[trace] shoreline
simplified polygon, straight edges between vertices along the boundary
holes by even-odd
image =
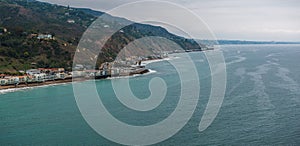
[[[20,84],[16,86],[14,85],[0,86],[0,91],[6,90],[9,89],[20,89],[25,88],[38,87],[42,86],[51,85],[59,84],[68,83],[72,82],[72,78],[69,79],[62,80],[58,80],[50,81],[35,83],[27,84],[28,85],[24,84]]]
[[[25,85],[27,84],[22,84],[16,85],[18,86],[12,85],[0,86],[0,94],[2,93],[13,92],[17,90],[29,89],[30,88],[47,86],[54,85],[58,85],[75,82],[80,82],[87,81],[91,79],[97,80],[110,79],[116,79],[123,78],[134,77],[142,75],[146,75],[151,74],[156,72],[155,70],[147,69],[146,68],[147,72],[134,74],[125,76],[111,77],[101,79],[89,78],[70,78],[62,80],[57,80],[42,82],[32,83]],[[167,57],[169,58],[158,59],[143,61],[143,65],[145,65],[145,66],[149,64],[162,61],[166,61],[172,59],[172,58]]]
[[[142,75],[155,72],[156,71],[154,71],[150,69],[146,69],[147,71],[142,73],[138,73],[130,75],[125,76],[111,77],[99,79],[93,78],[83,78],[85,77],[79,78],[71,78],[60,80],[47,81],[43,82],[39,82],[27,84],[22,84],[16,85],[18,86],[12,85],[0,86],[0,94],[3,93],[9,92],[13,92],[17,90],[27,89],[36,87],[40,87],[54,85],[58,85],[75,82],[82,82],[90,80],[99,80],[110,79],[114,79],[130,77],[134,77],[138,75]]]

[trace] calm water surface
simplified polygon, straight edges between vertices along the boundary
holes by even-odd
[[[239,145],[243,144],[258,145],[300,145],[300,45],[236,45],[234,46],[222,46],[227,65],[227,89],[223,104],[217,117],[207,130],[199,133],[198,126],[208,100],[210,88],[210,71],[204,54],[200,52],[190,54],[197,66],[201,85],[199,103],[193,116],[186,126],[178,133],[171,138],[156,145]],[[28,89],[14,92],[0,92],[0,145],[118,145],[97,134],[83,119],[77,107],[73,93],[72,84],[62,84],[64,85],[51,86]],[[166,61],[149,64],[148,67],[158,72],[130,78],[130,85],[135,95],[141,98],[147,98],[150,94],[148,83],[154,77],[160,77],[164,79],[168,86],[167,96],[160,106],[150,112],[139,112],[128,109],[117,100],[112,89],[111,80],[100,80],[96,81],[97,88],[103,102],[109,111],[121,121],[134,125],[148,125],[156,123],[168,117],[177,105],[181,87],[178,76],[172,65]]]

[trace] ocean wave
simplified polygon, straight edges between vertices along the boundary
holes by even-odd
[[[238,58],[234,60],[227,63],[225,64],[228,65],[229,65],[242,62],[246,60],[246,57],[240,56],[236,56],[233,58]]]
[[[266,57],[265,55],[266,58],[279,56],[281,54],[279,53],[272,53],[268,54]]]
[[[24,90],[31,89],[34,87],[25,87],[23,88],[18,88],[4,89],[0,90],[0,94],[4,94],[12,92],[14,92]]]
[[[38,88],[43,88],[53,86],[62,85],[71,84],[69,83],[54,83],[56,84],[51,84],[38,86],[26,87],[16,88],[4,89],[0,90],[0,95],[3,94],[11,93],[12,92],[22,91]]]
[[[143,60],[142,65],[146,65],[145,66],[149,64],[157,62],[166,61],[172,60],[180,58],[181,57],[173,56],[171,57],[169,57],[161,59],[150,60],[144,61]]]

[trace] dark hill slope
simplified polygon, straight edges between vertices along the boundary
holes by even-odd
[[[16,72],[19,70],[24,70],[32,67],[32,62],[36,63],[35,67],[63,67],[67,69],[70,69],[72,65],[72,58],[81,37],[90,24],[92,24],[103,12],[94,11],[89,9],[67,7],[46,3],[31,0],[0,0],[0,72]],[[146,36],[160,36],[171,40],[175,42],[185,49],[201,49],[193,40],[183,38],[170,33],[165,29],[161,27],[135,23],[124,28],[124,33],[114,35],[105,46],[108,53],[103,53],[99,55],[98,63],[113,60],[121,49],[127,44],[136,39]],[[39,39],[35,36],[39,34],[48,34],[52,35],[54,39]],[[111,16],[111,20],[120,20],[120,24],[129,20]],[[7,32],[3,31],[7,28]]]

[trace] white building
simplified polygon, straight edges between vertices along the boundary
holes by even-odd
[[[8,84],[8,80],[6,79],[0,79],[0,85],[7,85]]]
[[[66,74],[64,73],[57,73],[56,75],[56,79],[65,79]]]
[[[7,80],[7,85],[15,85],[13,84],[18,83],[18,79],[15,78],[17,77],[8,77],[6,78]]]
[[[40,70],[36,69],[29,69],[31,70],[27,70],[26,73],[26,74],[31,75],[31,76],[36,74],[40,74]]]
[[[39,34],[37,38],[38,39],[42,39],[49,40],[53,39],[53,36],[50,34]]]
[[[46,77],[46,74],[45,73],[41,73],[39,74],[34,74],[33,77],[33,81],[38,82],[44,82]]]
[[[78,77],[82,77],[86,75],[85,72],[81,71],[74,71],[72,72],[71,73],[72,77],[74,78]]]
[[[76,64],[74,68],[74,70],[83,70],[84,68],[85,67],[81,64]]]
[[[75,20],[71,19],[68,19],[67,22],[72,24],[75,23]]]

